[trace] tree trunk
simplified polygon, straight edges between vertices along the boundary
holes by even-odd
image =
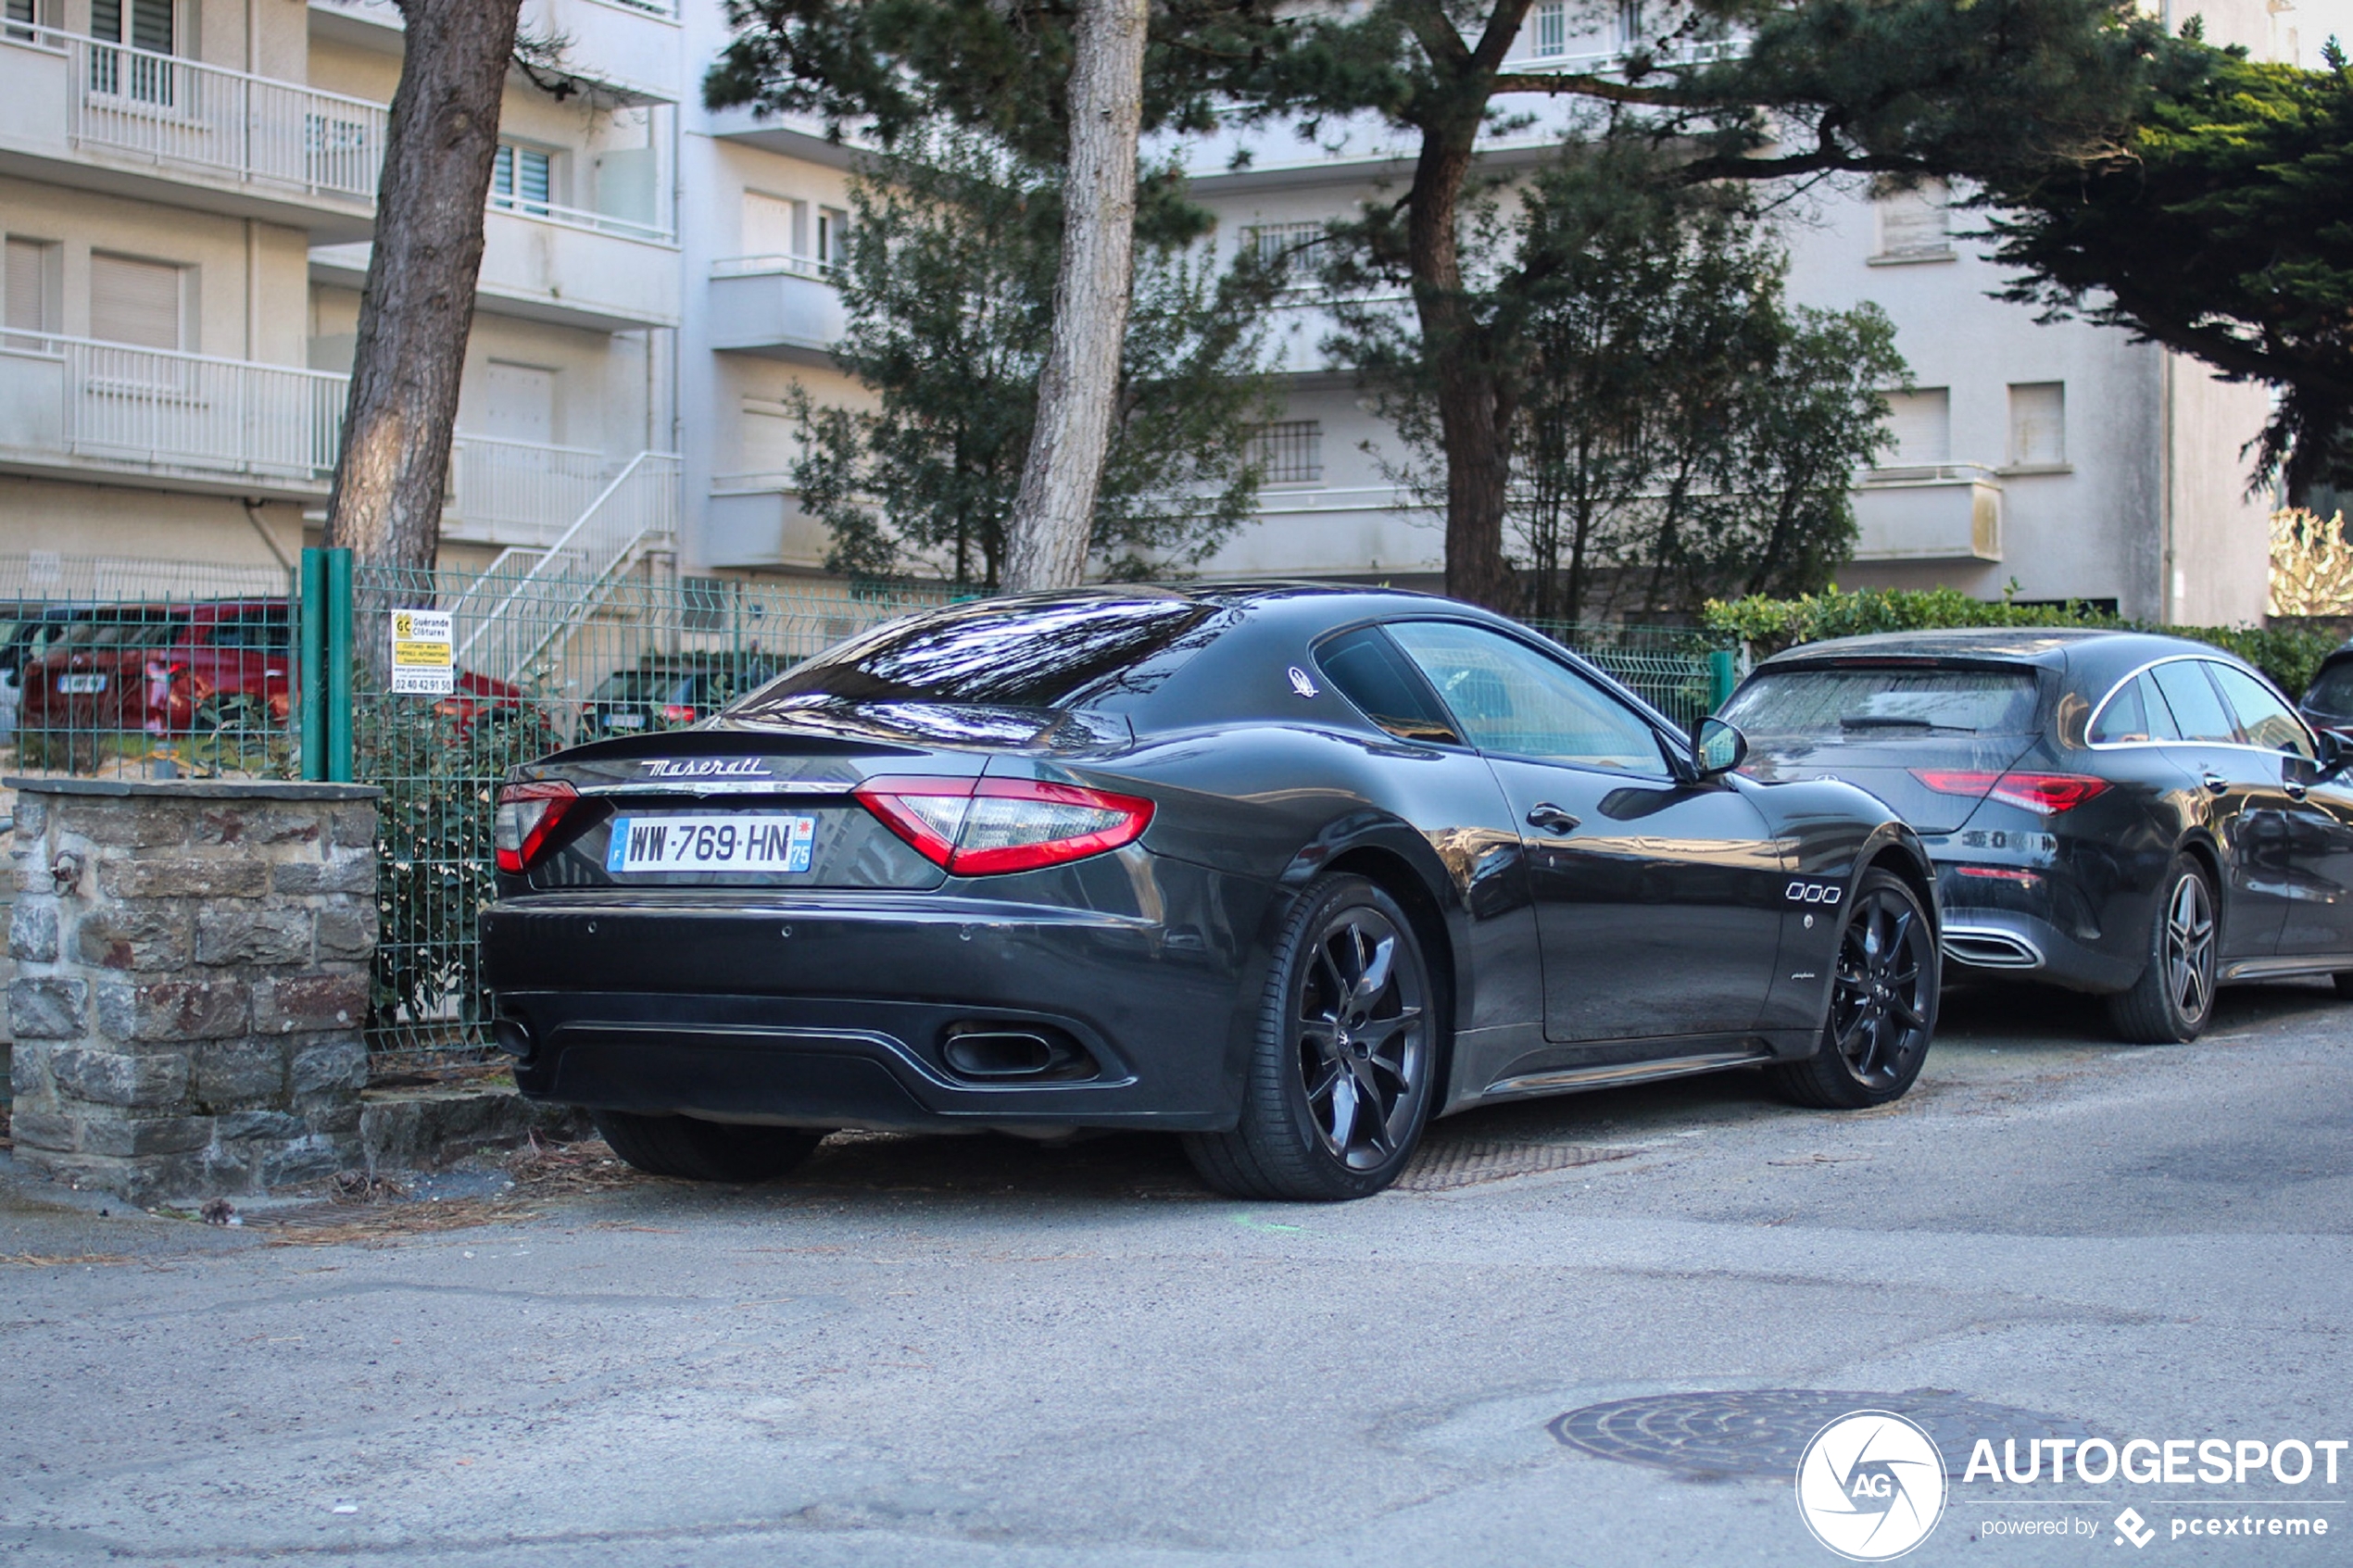
[[[1504,555],[1504,528],[1509,470],[1513,399],[1491,358],[1487,333],[1473,317],[1463,295],[1457,230],[1459,198],[1472,158],[1478,121],[1474,118],[1459,128],[1426,128],[1408,200],[1408,260],[1424,348],[1435,383],[1441,444],[1447,464],[1446,589],[1449,596],[1508,613],[1517,608],[1518,596]],[[1572,606],[1578,591],[1572,573]]]
[[[1079,0],[1075,28],[1075,59],[1069,89],[1069,138],[1063,191],[1064,211],[1050,350],[1040,381],[1035,426],[1008,530],[1005,588],[1013,592],[1074,585],[1082,581],[1093,513],[1109,440],[1132,291],[1136,177],[1148,0]]]
[[[517,25],[519,0],[400,0],[406,31],[403,67],[392,107],[375,232],[361,305],[343,437],[325,533],[328,545],[351,547],[363,563],[425,571],[435,565],[449,449],[484,242],[484,209],[495,157],[502,94]]]

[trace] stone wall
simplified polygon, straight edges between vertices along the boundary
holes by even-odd
[[[374,788],[344,784],[213,781],[132,782],[15,779],[17,902],[8,942],[17,968],[7,992],[13,1036],[14,1146],[21,1167],[120,1194],[135,1202],[258,1190],[322,1176],[357,1161],[371,951],[376,939]]]

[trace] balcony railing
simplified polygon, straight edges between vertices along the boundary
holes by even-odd
[[[590,449],[546,445],[461,434],[453,439],[448,502],[445,511],[444,533],[449,537],[527,547],[545,547],[561,535],[585,510],[613,477],[613,469],[602,453]]]
[[[837,264],[811,257],[773,254],[718,258],[711,264],[711,278],[726,278],[784,273],[829,282],[837,282],[840,270]]]
[[[10,332],[0,342],[0,379],[14,383],[6,399],[14,430],[0,432],[0,445],[42,446],[44,433],[69,456],[157,469],[220,473],[312,483],[331,478],[336,460],[348,380],[334,373],[136,347],[50,334]]]
[[[53,29],[11,23],[4,33],[8,43],[66,56],[68,134],[73,143],[244,184],[329,196],[371,206],[376,199],[387,133],[387,109],[376,103]]]
[[[667,244],[674,241],[674,232],[669,226],[643,222],[587,209],[580,209],[521,196],[493,194],[487,205],[493,213],[507,213],[577,229],[635,240]]]

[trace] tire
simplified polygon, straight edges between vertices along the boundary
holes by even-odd
[[[712,1123],[677,1115],[648,1115],[598,1109],[591,1113],[596,1127],[617,1155],[631,1166],[648,1174],[697,1181],[744,1184],[769,1180],[790,1172],[805,1160],[824,1135],[788,1128]]]
[[[1941,961],[1934,929],[1917,894],[1900,877],[1876,868],[1864,873],[1848,902],[1835,956],[1831,997],[1819,1047],[1812,1057],[1775,1064],[1766,1071],[1781,1096],[1801,1106],[1829,1110],[1857,1110],[1888,1103],[1906,1094],[1919,1075],[1933,1035],[1941,985]]]
[[[2332,977],[2336,993],[2340,997],[2353,998],[2353,971],[2336,972]]]
[[[2167,872],[2150,924],[2143,972],[2131,988],[2108,998],[2111,1024],[2123,1041],[2140,1044],[2188,1043],[2197,1037],[2211,1017],[2219,947],[2219,914],[2212,882],[2198,861],[2187,855],[2177,855]]]
[[[1431,976],[1409,917],[1390,896],[1365,877],[1327,875],[1307,888],[1284,922],[1260,1003],[1253,1048],[1245,1071],[1239,1123],[1231,1132],[1185,1135],[1185,1149],[1206,1184],[1230,1197],[1258,1199],[1339,1201],[1368,1197],[1389,1186],[1411,1159],[1435,1100],[1440,1033]]]

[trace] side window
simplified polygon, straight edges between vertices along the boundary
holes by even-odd
[[[2182,738],[2149,671],[2144,671],[2116,691],[2095,718],[2088,737],[2092,745],[2176,740]]]
[[[1592,681],[1516,641],[1482,628],[1439,621],[1393,623],[1389,630],[1437,690],[1466,738],[1483,750],[1656,776],[1667,771],[1664,752],[1652,727]]]
[[[2177,659],[2154,666],[2148,674],[2161,694],[2183,739],[2195,742],[2237,743],[2237,725],[2205,672],[2207,660]]]
[[[1327,640],[1316,649],[1316,665],[1328,681],[1372,721],[1392,734],[1407,740],[1460,744],[1452,721],[1437,707],[1419,673],[1389,638],[1375,628],[1362,628]]]
[[[2283,700],[2258,678],[2234,666],[2213,663],[2208,666],[2217,684],[2221,687],[2249,744],[2268,749],[2312,759],[2317,753],[2304,726],[2288,709]]]

